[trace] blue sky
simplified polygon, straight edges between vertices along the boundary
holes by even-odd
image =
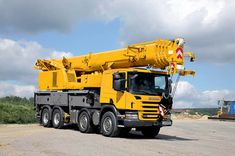
[[[119,38],[120,22],[117,20],[109,22],[93,21],[85,21],[81,23],[75,25],[70,31],[66,32],[45,32],[33,34],[22,34],[22,33],[6,35],[2,36],[2,37],[12,38],[16,40],[36,41],[45,47],[67,52],[71,52],[75,55],[85,54],[90,51],[101,51],[113,49],[120,48]]]
[[[133,43],[162,38],[165,39],[173,39],[177,37],[184,37],[186,41],[186,51],[193,51],[197,55],[197,59],[195,63],[186,63],[185,67],[196,71],[196,77],[182,77],[176,95],[176,107],[216,107],[216,101],[221,98],[230,99],[235,99],[235,86],[233,82],[235,78],[235,31],[233,26],[235,26],[235,18],[231,16],[235,13],[235,3],[232,1],[217,1],[213,2],[209,0],[195,2],[190,0],[185,0],[182,2],[172,0],[168,0],[163,3],[161,1],[147,0],[146,2],[129,0],[129,1],[106,0],[98,1],[93,0],[85,2],[72,0],[67,4],[65,0],[58,3],[53,0],[51,2],[43,1],[32,3],[27,0],[22,0],[21,3],[4,1],[4,8],[0,8],[0,63],[2,71],[0,73],[0,88],[9,90],[7,91],[0,91],[0,96],[4,96],[14,94],[20,96],[30,97],[37,87],[36,72],[32,70],[33,64],[37,58],[60,57],[63,55],[70,56],[75,56],[85,54],[89,52],[97,52],[121,48],[125,45]],[[180,7],[185,9],[177,10],[175,8]]]

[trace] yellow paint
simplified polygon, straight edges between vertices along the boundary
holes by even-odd
[[[149,65],[153,68],[159,69],[160,71],[155,73],[166,74],[172,74],[179,73],[184,76],[189,74],[194,75],[194,71],[178,69],[178,65],[184,66],[184,56],[182,59],[177,56],[176,52],[177,48],[184,48],[181,40],[177,39],[173,41],[169,40],[156,40],[149,42],[145,42],[131,45],[125,48],[121,49],[97,53],[90,53],[87,55],[61,59],[37,60],[34,68],[42,71],[39,72],[38,86],[39,84],[39,90],[78,90],[86,88],[100,88],[100,104],[107,104],[111,102],[115,105],[117,109],[134,110],[139,110],[139,119],[144,120],[157,120],[155,119],[147,119],[143,118],[143,114],[153,118],[158,117],[154,114],[159,114],[158,104],[151,104],[151,106],[156,106],[156,108],[143,108],[144,105],[148,106],[149,104],[145,104],[142,102],[160,102],[161,98],[162,97],[146,95],[134,95],[126,91],[122,92],[113,90],[113,73],[118,72],[124,72],[127,76],[127,71],[147,72],[151,73],[155,71],[141,69],[136,67],[148,66]],[[191,52],[186,53],[193,61],[195,59],[195,55]],[[141,100],[137,100],[135,96],[141,97]],[[148,110],[148,112],[144,111]]]

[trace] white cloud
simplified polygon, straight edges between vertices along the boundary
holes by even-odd
[[[183,0],[179,1],[175,0],[167,0],[163,2],[156,0],[145,0],[147,1],[131,0],[128,1],[124,0],[106,0],[105,2],[99,4],[99,10],[103,19],[110,21],[114,19],[120,19],[121,23],[120,34],[120,41],[121,45],[127,45],[127,43],[132,43],[161,38],[167,38],[172,39],[178,37],[184,37],[186,40],[186,50],[191,51],[195,51],[197,56],[198,61],[214,63],[235,63],[235,57],[234,48],[235,42],[235,15],[235,2],[231,0],[200,0],[196,1],[192,0]]]
[[[93,0],[88,1],[76,0],[63,0],[59,1],[53,0],[47,1],[43,0],[39,1],[24,0],[18,1],[0,0],[0,31],[3,33],[36,33],[48,31],[66,32],[74,27],[78,23],[82,21],[99,20],[109,22],[115,19],[120,20],[120,44],[125,45],[131,43],[155,39],[162,38],[167,38],[172,39],[176,37],[185,37],[187,45],[187,50],[191,50],[196,52],[198,60],[203,62],[224,63],[235,63],[235,57],[234,48],[235,42],[235,15],[235,1],[231,0],[179,0],[166,0],[163,2],[159,0],[99,0],[101,1]]]
[[[39,58],[43,57],[43,53],[45,49],[42,46],[35,42],[20,41],[16,41],[8,39],[0,39],[0,64],[1,68],[0,73],[0,81],[13,80],[20,81],[24,81],[28,83],[31,83],[36,81],[32,79],[34,78],[36,74],[35,70],[33,68],[34,62]]]
[[[61,58],[63,56],[72,56],[71,52],[63,52],[57,51],[42,47],[39,43],[35,42],[27,41],[16,41],[8,39],[0,39],[0,68],[1,66],[0,75],[0,96],[10,95],[23,96],[32,96],[37,84],[37,71],[33,67],[37,59],[43,58],[47,58],[50,56],[57,58]],[[50,53],[46,52],[48,51],[53,51]]]
[[[6,33],[34,33],[46,31],[55,31],[66,32],[70,30],[76,23],[91,17],[91,18],[96,16],[96,11],[95,7],[99,1],[91,0],[87,1],[77,0],[59,0],[61,1],[53,0],[42,0],[38,1],[26,0],[16,1],[18,0],[0,0],[0,31]]]
[[[35,91],[36,91],[36,87],[33,85],[19,85],[7,82],[0,82],[0,97],[9,96],[16,96],[25,97],[30,98],[28,97],[33,97],[34,90]]]
[[[174,108],[181,108],[200,107],[209,107],[207,108],[213,107],[217,107],[217,101],[225,99],[226,100],[235,100],[235,92],[230,91],[225,89],[223,90],[212,90],[198,91],[193,85],[186,81],[180,81],[177,88],[174,101]]]
[[[18,1],[0,0],[0,31],[2,34],[29,33],[36,33],[52,31],[63,32],[67,32],[76,24],[82,21],[96,19],[109,22],[116,19],[120,20],[120,43],[125,44],[160,38],[174,38],[180,36],[185,38],[187,45],[186,50],[191,50],[196,52],[198,61],[217,63],[235,63],[235,15],[235,2],[231,0],[183,0],[179,1],[173,0],[167,0],[163,2],[159,0],[107,0],[93,1],[69,0],[71,1],[63,0],[59,2],[55,0],[47,1],[43,0],[39,1],[24,0]],[[65,55],[71,57],[71,53],[60,52],[43,47],[38,42],[21,41],[17,41],[6,39],[0,39],[0,83],[15,82],[20,83],[20,86],[36,85],[37,73],[32,67],[37,58],[45,58]],[[195,87],[188,83],[184,83],[183,87],[177,91],[176,101],[176,105],[183,106],[188,104],[192,106],[200,106],[207,105],[208,100],[210,106],[215,105],[218,98],[228,97],[234,93],[227,90],[219,90],[197,91]],[[194,100],[187,99],[190,95]],[[51,53],[47,52],[55,51]]]
[[[5,81],[9,80],[14,81],[19,81],[22,83],[31,83],[29,84],[35,83],[37,79],[36,78],[37,73],[35,69],[33,67],[37,59],[43,58],[47,58],[50,56],[57,58],[62,58],[62,56],[67,56],[65,57],[71,56],[73,55],[69,52],[63,52],[50,50],[52,49],[42,47],[39,43],[35,42],[27,41],[16,41],[8,39],[1,39],[0,37],[0,68],[1,66],[0,75],[0,81]],[[53,52],[48,52],[48,51],[52,51]]]
[[[60,58],[67,57],[65,58],[71,57],[74,55],[70,52],[63,52],[53,51],[51,54],[51,58]]]

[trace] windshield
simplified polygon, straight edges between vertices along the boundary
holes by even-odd
[[[128,86],[129,92],[136,94],[145,94],[158,95],[166,91],[167,87],[167,76],[165,75],[161,75],[153,73],[145,73],[129,72],[128,75]]]

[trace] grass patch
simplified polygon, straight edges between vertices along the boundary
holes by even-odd
[[[190,114],[194,115],[197,114],[202,115],[206,115],[211,116],[216,115],[219,109],[220,108],[195,108],[193,109],[189,109],[191,110],[190,113]]]
[[[13,97],[8,97],[0,98],[0,122],[1,124],[14,123],[19,124],[34,123],[36,122],[35,115],[35,113],[33,103],[33,98],[31,98],[29,99],[12,96]]]
[[[219,108],[186,108],[182,109],[174,109],[173,114],[175,110],[176,113],[175,114],[183,113],[185,112],[189,114],[190,115],[206,115],[210,116],[217,115],[217,114],[219,110]]]

